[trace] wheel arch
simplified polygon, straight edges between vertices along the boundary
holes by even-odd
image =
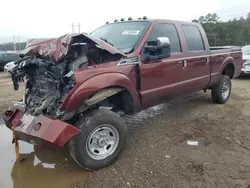
[[[99,90],[93,94],[86,100],[85,99],[84,105],[92,106],[98,104],[106,104],[103,102],[108,102],[110,103],[120,110],[121,110],[126,113],[132,113],[133,111],[133,106],[134,102],[132,94],[130,93],[128,89],[122,86],[117,86],[113,85],[115,86],[109,86],[105,88],[103,88]]]
[[[63,110],[71,111],[75,111],[76,110],[83,105],[84,105],[86,100],[88,100],[95,95],[95,94],[100,96],[101,93],[103,99],[109,97],[110,97],[117,93],[121,92],[126,93],[126,96],[131,98],[132,100],[133,112],[139,111],[141,107],[139,97],[139,93],[136,88],[133,82],[130,78],[123,74],[117,73],[106,73],[91,78],[87,80],[79,86],[78,87],[69,97],[64,103],[62,107]],[[91,100],[87,102],[93,102]]]
[[[235,62],[233,58],[231,57],[229,57],[225,59],[220,70],[220,75],[227,75],[231,78],[230,79],[234,78],[235,72]]]

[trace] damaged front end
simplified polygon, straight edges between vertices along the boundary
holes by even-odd
[[[81,131],[66,122],[73,117],[74,113],[61,111],[60,107],[64,98],[76,85],[74,74],[78,69],[99,64],[119,60],[124,55],[111,46],[99,40],[94,39],[82,34],[77,35],[67,35],[54,39],[50,39],[36,43],[32,42],[23,52],[23,58],[15,63],[16,65],[12,72],[12,77],[14,89],[18,91],[20,82],[25,82],[25,91],[23,100],[13,106],[5,113],[4,118],[7,126],[15,132],[17,139],[23,140],[35,144],[39,144],[44,141],[55,144],[62,147],[69,139]]]
[[[71,90],[74,86],[74,79],[73,74],[66,74],[67,70],[66,67],[68,63],[64,61],[59,63],[55,63],[50,60],[33,57],[29,57],[24,60],[17,65],[13,71],[12,78],[15,90],[19,89],[19,82],[27,81],[26,82],[25,92],[23,101],[25,105],[25,113],[27,113],[36,116],[40,114],[44,114],[52,116],[57,118],[57,112],[59,104],[59,99]]]

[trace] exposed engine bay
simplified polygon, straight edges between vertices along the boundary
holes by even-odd
[[[45,58],[39,54],[34,55],[30,56],[25,56],[20,60],[15,63],[16,65],[12,72],[12,78],[15,91],[18,90],[20,82],[26,82],[25,94],[23,101],[26,107],[26,113],[36,116],[40,114],[45,114],[50,115],[54,117],[58,117],[58,108],[60,104],[60,99],[74,87],[75,83],[74,72],[81,68],[92,66],[100,64],[117,60],[121,58],[121,55],[113,54],[106,50],[97,46],[95,43],[72,43],[70,49],[68,52],[60,61],[56,62],[49,58]]]

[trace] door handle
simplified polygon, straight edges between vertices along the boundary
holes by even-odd
[[[206,57],[206,65],[210,64],[209,63],[209,57]]]
[[[183,69],[187,67],[187,60],[182,60],[178,61],[179,64],[183,64]]]
[[[186,68],[187,66],[187,60],[183,60],[183,68]]]

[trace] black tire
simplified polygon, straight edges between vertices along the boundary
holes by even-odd
[[[69,151],[75,162],[81,167],[88,170],[94,170],[102,168],[109,165],[113,163],[120,154],[125,144],[127,128],[124,121],[120,116],[115,113],[111,111],[102,109],[98,109],[91,112],[82,117],[76,122],[75,126],[81,130],[80,134],[72,138],[69,143]],[[116,129],[119,136],[118,143],[117,141],[116,149],[113,149],[113,153],[107,156],[103,159],[95,159],[91,157],[87,148],[87,144],[89,136],[101,125],[106,125],[104,124],[112,125]]]
[[[220,79],[218,83],[212,87],[211,95],[212,97],[212,101],[217,104],[223,104],[227,102],[231,94],[231,80],[229,76],[227,75],[221,75]],[[228,83],[229,89],[228,87],[228,91],[229,93],[225,96],[227,97],[223,96],[223,88],[224,84],[225,84]]]

